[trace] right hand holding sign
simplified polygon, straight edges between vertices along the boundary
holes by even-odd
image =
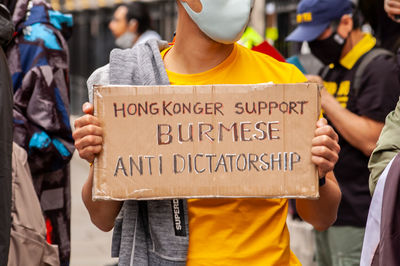
[[[101,152],[103,139],[102,137],[103,133],[99,119],[93,115],[93,105],[89,103],[84,103],[82,109],[85,115],[75,120],[75,130],[73,134],[73,137],[75,141],[75,146],[78,151],[81,158],[86,160],[90,163],[92,163],[97,155]]]

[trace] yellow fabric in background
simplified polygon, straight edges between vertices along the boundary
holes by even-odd
[[[286,224],[288,201],[284,199],[193,199],[188,201],[189,209],[189,247],[187,259],[187,266],[200,265],[230,265],[259,265],[268,266],[277,265],[281,266],[294,265],[302,265],[290,250],[289,234]],[[203,73],[187,75],[175,73],[166,70],[172,85],[240,84],[251,84],[271,82],[276,83],[294,83],[303,82],[307,80],[300,71],[292,65],[279,62],[272,58],[263,54],[251,51],[235,43],[234,49],[229,57],[217,67]],[[168,50],[163,50],[162,57],[166,54]]]
[[[240,44],[244,46],[249,49],[251,49],[255,46],[257,46],[261,44],[264,40],[262,36],[254,29],[251,27],[247,27],[241,38],[238,42]]]
[[[266,39],[273,42],[277,41],[279,37],[279,32],[277,27],[270,27],[266,29]]]

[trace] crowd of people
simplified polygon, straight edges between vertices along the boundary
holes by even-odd
[[[263,52],[252,51],[238,42],[246,30],[255,0],[176,0],[178,15],[174,40],[170,43],[164,40],[151,28],[151,20],[146,4],[135,2],[117,6],[109,25],[117,47],[110,55],[110,63],[98,69],[87,79],[87,90],[91,97],[94,85],[187,85],[275,83],[279,84],[313,82],[321,84],[322,117],[316,122],[310,157],[318,172],[320,197],[316,200],[298,198],[293,205],[286,199],[271,199],[215,198],[182,200],[181,211],[184,217],[184,232],[177,234],[173,225],[173,200],[145,201],[93,201],[94,160],[102,150],[104,132],[100,120],[94,114],[92,99],[82,107],[84,115],[75,120],[73,133],[69,112],[69,52],[66,41],[71,35],[72,17],[56,11],[45,0],[0,0],[0,203],[0,265],[70,265],[70,160],[76,148],[81,158],[90,164],[90,172],[82,189],[82,198],[94,225],[104,231],[114,230],[110,256],[119,258],[119,265],[302,265],[291,248],[287,220],[290,208],[294,208],[300,220],[312,225],[315,230],[316,261],[318,266],[383,265],[400,265],[398,232],[400,228],[399,210],[400,160],[400,62],[395,52],[399,48],[395,41],[387,42],[388,29],[395,29],[400,21],[400,0],[384,0],[372,11],[367,1],[333,0],[302,0],[298,2],[295,30],[287,36],[286,41],[303,43],[322,67],[315,72],[307,72],[307,67],[297,60],[295,65],[288,63],[267,43],[261,45]],[[388,17],[369,20],[367,14],[373,11]],[[246,44],[255,31],[251,29],[246,36]],[[367,22],[372,26],[372,31],[364,32]],[[257,47],[263,42],[258,35]]]

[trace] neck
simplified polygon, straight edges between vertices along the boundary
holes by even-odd
[[[356,29],[352,31],[351,31],[342,50],[341,58],[342,58],[347,55],[356,44],[360,41],[361,41],[364,36],[364,34],[360,29]]]
[[[176,34],[175,44],[167,54],[164,59],[165,68],[171,71],[182,74],[194,74],[203,72],[212,69],[224,61],[232,52],[234,44],[228,44],[217,43],[204,34],[192,20],[178,1],[178,22]]]

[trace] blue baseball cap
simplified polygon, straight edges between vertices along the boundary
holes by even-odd
[[[295,41],[297,42],[310,41],[314,40],[324,32],[328,27],[332,21],[338,20],[345,14],[352,14],[352,2],[349,0],[301,0],[297,8],[297,15],[296,19],[298,24],[297,28],[286,38],[286,41]]]

